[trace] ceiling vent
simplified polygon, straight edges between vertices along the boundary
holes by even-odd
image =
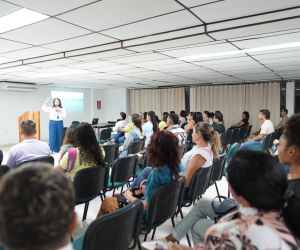
[[[14,91],[27,92],[31,92],[37,89],[37,85],[34,83],[19,82],[5,81],[0,81],[0,90],[9,91]]]

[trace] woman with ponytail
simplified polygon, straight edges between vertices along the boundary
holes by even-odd
[[[144,134],[146,138],[145,144],[145,148],[147,147],[150,142],[150,139],[152,135],[154,132],[158,131],[158,125],[156,117],[154,111],[149,111],[147,115],[147,122],[142,125],[142,127]]]

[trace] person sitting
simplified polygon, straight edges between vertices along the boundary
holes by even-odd
[[[112,130],[113,131],[111,137],[115,142],[118,142],[118,138],[124,136],[124,130],[123,130],[127,124],[126,117],[126,113],[122,112],[120,112],[120,118],[116,123]]]
[[[181,110],[179,116],[179,125],[180,125],[186,122],[187,120],[186,115],[187,117],[187,112],[185,110]]]
[[[225,132],[225,128],[223,120],[223,115],[220,111],[216,111],[214,114],[213,123],[213,127],[214,131],[216,131],[220,134]]]
[[[248,139],[248,142],[241,144],[241,145],[240,149],[261,150],[262,144],[262,142],[266,135],[270,134],[270,133],[274,132],[274,126],[271,120],[270,119],[270,111],[266,109],[261,109],[258,115],[258,119],[263,122],[262,123],[259,134],[256,136],[250,139]]]
[[[180,164],[179,153],[178,138],[174,134],[169,131],[158,131],[151,136],[150,142],[146,150],[149,162],[152,164],[153,168],[150,174],[146,184],[143,202],[145,210],[149,209],[148,208],[149,202],[155,190],[162,185],[166,184],[171,183],[179,178]],[[125,198],[130,202],[136,200],[137,198],[133,196],[131,190],[127,190],[124,194]]]
[[[58,163],[60,161],[66,152],[68,152],[69,148],[74,147],[76,147],[76,141],[75,143],[76,137],[76,125],[71,124],[69,128],[67,128],[62,145],[60,150],[60,154],[58,159]]]
[[[198,122],[202,122],[203,121],[203,117],[201,112],[190,112],[187,118],[188,119],[188,123],[187,124],[184,128],[186,132],[187,136],[186,151],[190,150],[193,146],[194,145],[192,139],[193,128]]]
[[[245,111],[242,114],[242,120],[239,122],[231,126],[229,129],[238,128],[239,128],[249,125],[249,119],[250,117],[249,112]]]
[[[210,112],[208,118],[209,116],[209,124],[213,125],[214,112]]]
[[[281,119],[279,123],[275,126],[275,130],[278,129],[282,128],[285,124],[288,119],[288,110],[286,108],[282,108],[280,114]]]
[[[296,114],[289,118],[285,124],[282,136],[280,137],[278,151],[278,156],[280,164],[288,164],[290,171],[289,177],[289,181],[288,179],[290,189],[300,198],[300,128],[300,114]],[[298,238],[300,239],[300,229],[296,233]],[[295,226],[291,226],[295,230]]]
[[[130,132],[126,138],[124,143],[123,146],[120,147],[120,151],[121,153],[119,157],[121,158],[127,156],[128,152],[128,148],[131,142],[135,140],[140,140],[144,138],[141,122],[141,118],[139,114],[133,114],[131,117],[134,127],[133,131]]]
[[[289,229],[287,225],[291,218],[294,220],[295,230],[300,231],[299,198],[290,192],[285,173],[273,157],[263,152],[242,150],[237,153],[229,164],[227,177],[232,195],[238,202],[240,206],[239,209],[226,215],[215,225],[213,220],[216,216],[213,211],[211,200],[206,207],[198,207],[199,210],[194,210],[193,218],[196,220],[189,222],[198,224],[198,233],[206,236],[202,238],[202,241],[196,243],[195,249],[265,249],[298,249],[296,238]],[[168,249],[173,250],[177,249],[192,250],[193,248],[177,245],[170,244]],[[207,231],[208,221],[207,216],[211,218],[210,222],[212,225]],[[186,220],[187,216],[183,219]]]
[[[47,143],[41,141],[36,138],[36,124],[30,120],[26,120],[21,123],[21,136],[23,140],[21,143],[17,144],[10,148],[8,158],[6,165],[11,169],[13,169],[22,162],[32,160],[41,157],[50,155],[51,151]]]
[[[169,115],[169,113],[167,112],[163,112],[162,119],[159,123],[159,124],[158,126],[160,131],[165,130],[167,126],[167,119]]]
[[[179,145],[185,145],[186,141],[186,134],[185,130],[180,127],[179,124],[179,118],[177,114],[170,114],[167,119],[167,130],[171,131],[173,133],[177,136],[179,141]]]
[[[150,142],[150,138],[154,132],[158,131],[158,125],[156,120],[155,113],[154,111],[149,111],[147,115],[147,122],[142,125],[142,129],[146,138],[145,145],[145,149]]]
[[[208,111],[204,111],[203,114],[203,121],[209,123],[209,116],[210,112]]]
[[[59,162],[57,168],[60,170],[69,174],[69,178],[73,181],[76,174],[79,170],[95,166],[104,166],[104,151],[100,147],[93,129],[91,125],[87,123],[81,123],[77,128],[76,139],[77,147],[74,153],[76,155],[70,155],[70,151],[66,153]],[[70,167],[70,163],[73,163],[73,166]]]
[[[5,175],[1,181],[0,186],[0,240],[6,249],[13,250],[44,250],[73,249],[71,243],[70,236],[75,230],[77,222],[74,209],[75,205],[75,198],[73,186],[62,173],[53,169],[48,163],[35,162],[37,163],[28,163],[23,167],[10,172]]]

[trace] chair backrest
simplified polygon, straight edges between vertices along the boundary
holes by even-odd
[[[232,144],[239,141],[240,129],[241,128],[235,128],[232,130],[231,143],[229,144]]]
[[[248,127],[248,125],[241,127],[240,130],[239,137],[238,141],[242,141],[246,138],[246,134]]]
[[[54,166],[54,158],[51,156],[44,156],[42,157],[38,157],[31,160],[25,161],[22,162],[17,165],[16,167],[19,167],[23,165],[24,164],[32,162],[42,162],[52,164],[50,165]]]
[[[105,128],[107,129],[103,129],[100,131],[100,135],[99,138],[100,142],[104,141],[108,141],[110,139],[111,135],[111,133],[112,129],[110,128]]]
[[[163,185],[158,188],[154,191],[150,201],[149,202],[148,210],[147,215],[147,224],[142,226],[146,231],[150,231],[152,227],[153,228],[163,223],[170,218],[176,213],[177,207],[179,203],[180,197],[181,192],[184,181],[185,183],[185,178],[182,177],[177,180],[171,183]]]
[[[140,200],[136,200],[128,205],[114,212],[105,215],[97,219],[90,224],[85,234],[83,242],[83,250],[94,250],[98,249],[105,250],[128,250],[133,240],[134,242],[134,248],[138,240],[140,232],[140,228],[143,212],[143,205]]]
[[[211,176],[210,181],[214,181],[213,182],[221,180],[223,176],[224,167],[225,167],[226,154],[223,154],[218,157],[220,158],[214,159],[214,160],[211,172]]]
[[[4,175],[8,172],[9,172],[10,168],[6,165],[0,165],[0,181]]]
[[[246,135],[245,139],[249,137],[251,133],[252,127],[252,125],[248,125],[246,133]]]
[[[283,132],[283,127],[279,128],[274,131],[276,132],[274,138],[275,139],[279,139],[281,136]]]
[[[233,131],[232,130],[229,130],[225,131],[224,145],[226,146],[230,144],[231,144]]]
[[[204,194],[208,186],[210,179],[212,168],[213,167],[208,167],[206,168],[201,168],[196,171],[193,176],[191,182],[187,196],[183,197],[190,203],[192,203],[195,199]]]
[[[143,150],[145,142],[145,140],[135,140],[131,142],[128,147],[128,155],[131,154],[135,154]]]
[[[104,160],[105,162],[110,164],[117,158],[118,154],[119,145],[115,143],[112,144],[102,145],[101,145],[105,152],[105,158]]]
[[[3,152],[0,148],[0,166],[2,164],[3,158]]]
[[[107,167],[101,166],[98,166],[94,167],[90,167],[82,169],[76,173],[75,177],[73,182],[75,190],[75,196],[76,202],[77,204],[84,203],[87,201],[91,200],[98,196],[100,193],[105,187],[106,183],[106,179]]]
[[[265,136],[264,140],[263,138],[262,146],[262,150],[266,152],[269,152],[269,150],[273,142],[272,139],[273,136],[274,138],[274,134],[276,132],[271,133]]]
[[[185,148],[186,150],[185,145],[181,145],[180,147],[179,145],[179,158],[181,159],[183,156],[185,152]]]
[[[120,158],[114,161],[112,168],[111,176],[111,180],[112,186],[114,182],[128,182],[130,178],[134,175],[136,166],[137,164],[138,157],[135,155],[130,155],[123,158]]]

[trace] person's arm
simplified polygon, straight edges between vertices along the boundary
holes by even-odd
[[[135,197],[134,197],[131,192],[132,191],[128,190],[127,191],[126,190],[124,194],[123,194],[125,198],[126,198],[129,203],[134,202],[132,201],[139,199]],[[148,206],[148,202],[143,200],[141,200],[143,204],[145,210],[147,210]]]
[[[189,161],[184,174],[186,179],[186,187],[189,187],[190,185],[191,180],[193,175],[197,170],[203,166],[206,161],[206,159],[199,154],[198,154],[194,156],[193,156],[191,160]]]
[[[11,169],[13,169],[15,167],[16,163],[15,162],[14,155],[11,153],[9,153],[8,159],[6,165]]]
[[[56,169],[62,172],[66,172],[67,171],[68,157],[69,153],[67,152],[63,155],[62,159],[61,159],[56,167]]]
[[[66,117],[66,112],[64,108],[60,108],[61,114],[63,119],[64,118]]]
[[[250,139],[247,140],[251,142],[252,141],[260,141],[264,139],[264,135],[262,134],[258,134],[258,135]]]
[[[231,126],[231,128],[241,127],[244,126],[244,122],[242,121],[240,121],[240,122]]]

